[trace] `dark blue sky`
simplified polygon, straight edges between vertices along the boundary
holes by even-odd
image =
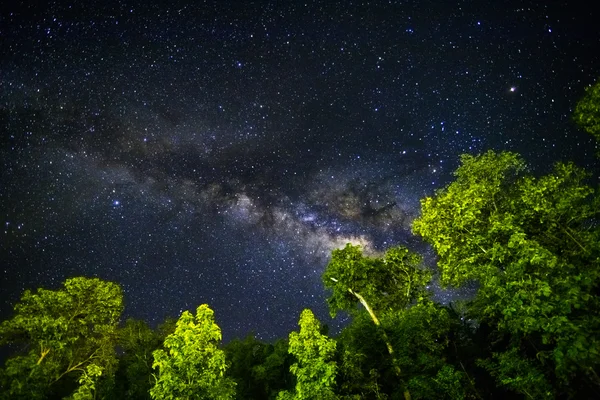
[[[534,171],[545,172],[555,161],[570,160],[596,171],[594,139],[574,127],[569,117],[576,102],[600,74],[600,32],[593,12],[562,1],[547,5],[516,1],[322,2],[154,2],[51,2],[42,6],[17,1],[2,6],[0,17],[0,128],[1,132],[0,217],[3,227],[0,245],[2,299],[0,314],[5,319],[24,288],[56,287],[68,277],[82,275],[118,281],[126,291],[126,314],[156,323],[206,302],[213,308],[226,339],[253,331],[266,340],[285,335],[295,327],[301,309],[310,306],[324,323],[339,324],[328,319],[320,277],[331,250],[352,241],[379,250],[398,243],[426,253],[426,247],[410,234],[410,223],[419,210],[419,199],[448,183],[462,153],[509,150],[521,153]],[[446,302],[457,293],[436,290],[436,298]]]

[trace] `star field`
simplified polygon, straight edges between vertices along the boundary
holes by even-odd
[[[374,251],[401,243],[425,254],[427,265],[435,266],[433,253],[410,233],[410,223],[419,212],[419,199],[448,183],[462,153],[475,154],[489,149],[519,151],[535,171],[545,171],[558,160],[570,160],[597,172],[595,141],[572,125],[570,116],[575,103],[600,74],[600,33],[591,12],[564,1],[542,6],[521,2],[433,1],[415,2],[151,2],[126,1],[86,2],[51,1],[44,5],[16,1],[2,7],[0,23],[0,124],[2,142],[0,167],[1,287],[0,316],[5,319],[24,288],[57,287],[66,277],[85,275],[116,281],[125,289],[126,314],[155,323],[205,302],[213,308],[226,340],[252,331],[265,340],[286,335],[295,326],[300,310],[310,306],[322,321],[338,326],[344,319],[329,320],[320,276],[332,250],[352,241]],[[445,291],[432,286],[440,302],[467,295],[469,291]]]

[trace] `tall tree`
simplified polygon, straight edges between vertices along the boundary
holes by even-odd
[[[225,353],[217,347],[222,339],[220,327],[214,321],[214,312],[205,304],[198,307],[195,316],[187,311],[183,312],[177,323],[175,332],[166,337],[164,344],[165,350],[160,349],[153,352],[154,360],[153,366],[157,371],[156,383],[150,391],[150,395],[155,399],[215,399],[222,400],[234,398],[235,392],[235,383],[224,375],[226,368]]]
[[[504,341],[508,347],[500,352],[486,366],[495,372],[499,382],[527,396],[540,398],[555,395],[548,392],[549,382],[557,381],[554,394],[579,390],[587,384],[590,391],[600,387],[598,375],[600,362],[600,302],[598,296],[600,273],[600,202],[593,189],[586,184],[587,174],[572,164],[557,164],[549,175],[538,178],[525,174],[525,162],[515,153],[495,153],[490,151],[479,156],[463,155],[453,183],[421,202],[421,216],[413,223],[413,230],[432,245],[439,255],[439,265],[442,283],[460,286],[473,279],[480,284],[473,309],[479,319],[496,327],[498,333],[507,335]],[[527,369],[526,376],[533,377],[525,385],[518,375],[523,373]]]
[[[15,315],[0,325],[0,340],[2,344],[11,344],[13,348],[20,348],[17,354],[7,360],[5,367],[1,372],[2,398],[17,399],[21,398],[32,399],[68,395],[74,392],[79,399],[97,395],[102,382],[107,382],[114,372],[116,361],[115,350],[117,322],[123,310],[122,291],[117,284],[94,278],[77,277],[66,280],[62,289],[56,290],[39,289],[35,292],[25,291],[20,301],[15,307]]]
[[[332,251],[331,259],[323,274],[323,282],[326,288],[330,289],[331,293],[327,300],[332,317],[339,311],[354,312],[359,301],[367,310],[373,313],[403,309],[414,300],[427,295],[424,289],[431,278],[431,274],[420,267],[421,257],[402,246],[393,247],[387,250],[382,257],[369,257],[364,255],[360,247],[347,244],[345,248]]]
[[[324,271],[323,280],[325,287],[331,290],[331,294],[327,300],[332,317],[336,315],[338,311],[356,312],[358,303],[362,304],[369,314],[379,333],[385,342],[399,378],[404,383],[404,378],[395,357],[392,344],[381,324],[378,314],[395,310],[401,310],[405,308],[415,300],[422,300],[427,297],[426,284],[431,280],[431,274],[420,267],[421,257],[402,246],[394,247],[387,250],[383,257],[368,257],[363,255],[360,247],[349,244],[343,249],[333,251],[331,260]],[[410,394],[406,389],[405,394],[406,399],[410,399]]]
[[[301,314],[299,322],[300,331],[290,333],[289,342],[289,353],[295,356],[298,361],[291,366],[290,370],[296,377],[296,383],[295,392],[280,392],[278,399],[282,400],[293,399],[299,400],[318,399],[328,400],[336,398],[333,389],[335,382],[337,367],[333,359],[336,347],[336,341],[320,333],[321,325],[310,309],[305,309]]]

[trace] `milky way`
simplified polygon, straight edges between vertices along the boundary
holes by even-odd
[[[489,149],[519,151],[534,171],[546,171],[554,161],[572,160],[597,172],[593,139],[573,126],[570,115],[576,101],[600,74],[600,33],[588,10],[578,10],[568,3],[537,7],[509,1],[491,7],[488,2],[360,2],[213,2],[167,2],[162,5],[110,1],[91,6],[81,2],[51,2],[42,8],[18,2],[3,6],[0,23],[0,127],[2,136],[0,184],[2,284],[1,316],[5,319],[24,288],[57,287],[67,276],[95,276],[119,282],[125,290],[126,314],[155,323],[205,302],[212,306],[226,339],[252,332],[264,339],[282,337],[295,327],[300,310],[310,306],[324,322],[337,327],[344,319],[329,320],[320,276],[332,250],[351,242],[375,252],[400,243],[425,254],[426,264],[434,268],[435,260],[429,249],[410,233],[410,224],[419,211],[419,200],[451,181],[460,153],[476,154]],[[434,285],[436,299],[444,302],[468,292],[443,291]]]

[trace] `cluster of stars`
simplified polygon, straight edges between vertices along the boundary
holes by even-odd
[[[547,4],[530,8],[512,3],[501,15],[466,2],[429,4],[328,2],[321,5],[295,1],[259,6],[216,1],[184,6],[117,2],[116,7],[57,1],[37,6],[9,5],[2,25],[0,119],[5,136],[0,159],[0,203],[5,227],[0,251],[5,271],[0,316],[6,316],[23,289],[57,283],[72,275],[93,275],[119,282],[127,292],[127,314],[156,323],[207,301],[215,310],[226,339],[253,331],[263,338],[282,337],[295,327],[299,310],[310,306],[324,322],[328,320],[320,276],[332,250],[349,242],[377,251],[399,243],[426,254],[427,264],[434,268],[434,256],[410,231],[410,224],[419,211],[419,200],[450,181],[461,153],[477,153],[489,149],[519,151],[536,169],[565,156],[587,165],[594,156],[593,141],[570,125],[569,110],[600,68],[599,43],[582,39],[587,23],[562,18],[562,8]],[[430,288],[443,303],[470,292],[443,291],[435,281]]]

